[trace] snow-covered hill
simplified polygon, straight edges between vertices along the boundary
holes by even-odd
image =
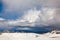
[[[60,40],[60,34],[51,34],[49,33],[45,34],[41,34],[29,33],[4,33],[0,34],[0,40]]]

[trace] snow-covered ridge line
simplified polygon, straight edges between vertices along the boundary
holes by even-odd
[[[28,40],[60,40],[60,34],[50,34],[52,33],[41,34],[29,33],[2,33],[2,35],[0,35],[0,40],[18,40],[16,39],[21,40],[26,40],[24,39]],[[43,38],[44,38],[45,39],[43,39]]]

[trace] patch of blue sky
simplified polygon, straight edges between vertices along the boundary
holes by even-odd
[[[2,12],[3,8],[3,4],[0,0],[0,14]]]

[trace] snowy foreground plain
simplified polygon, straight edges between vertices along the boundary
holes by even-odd
[[[30,33],[3,33],[1,34],[0,35],[0,40],[60,40],[60,34],[54,34],[48,33],[42,34]]]

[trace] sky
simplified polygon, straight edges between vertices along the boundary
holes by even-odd
[[[40,11],[41,7],[47,7],[45,6],[52,7],[50,8],[57,6],[55,7],[60,7],[55,4],[57,4],[56,0],[54,3],[54,0],[53,1],[51,0],[52,1],[47,0],[43,1],[45,0],[32,0],[34,1],[30,0],[1,0],[0,3],[0,13],[1,11],[0,16],[7,19],[12,19],[12,20],[16,19],[20,17],[24,14],[25,11],[35,8],[38,10],[39,9]],[[58,1],[59,1],[60,0],[58,0]]]
[[[22,16],[24,13],[24,11],[26,11],[32,8],[36,7],[36,4],[38,7],[39,5],[40,4],[37,5],[36,2],[37,2],[38,4],[39,0],[33,1],[35,0],[31,1],[33,0],[24,0],[26,1],[22,0],[2,0],[3,2],[2,1],[0,9],[2,7],[1,11],[4,11],[1,13],[1,17],[8,19],[15,19]]]
[[[30,0],[1,0],[0,3],[0,13],[1,11],[0,16],[1,17],[8,19],[12,19],[13,20],[18,18],[22,16],[23,16],[24,12],[29,10],[32,9],[36,8],[38,10],[42,9],[40,8],[43,7],[47,6],[51,8],[54,7],[56,6],[57,7],[57,5],[55,4],[57,4],[56,0],[54,3],[54,0],[53,1],[51,0],[52,1],[47,0],[43,1],[45,0],[32,0],[34,1]],[[58,0],[58,1],[59,1],[60,0]],[[58,7],[59,7],[60,6],[58,6]],[[51,6],[52,6],[52,7],[51,7]]]
[[[57,23],[60,23],[60,21],[59,21],[60,19],[58,18],[59,16],[58,15],[60,15],[59,13],[60,13],[59,10],[60,10],[59,8],[60,8],[60,0],[0,0],[0,19],[1,21],[0,21],[0,26],[3,26],[6,25],[7,26],[9,24],[9,25],[13,25],[14,24],[15,25],[15,22],[18,26],[19,22],[23,21],[22,22],[24,22],[27,21],[31,23],[34,22],[35,25],[36,25],[35,22],[39,22],[38,24],[40,25],[45,25],[46,26],[55,24],[57,22]],[[58,17],[54,17],[54,16],[58,16]],[[57,14],[55,14],[56,12]],[[55,21],[57,21],[55,22]],[[55,19],[54,19],[55,18]],[[3,24],[4,23],[4,24]]]

